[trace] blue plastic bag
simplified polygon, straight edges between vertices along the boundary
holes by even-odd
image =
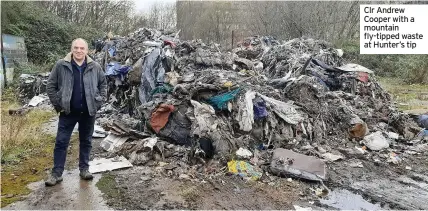
[[[420,115],[418,119],[418,123],[420,127],[422,127],[426,129],[428,129],[428,115],[424,114],[425,115]]]
[[[210,98],[206,101],[216,110],[227,110],[227,104],[230,100],[234,99],[239,92],[240,90],[240,88],[237,89],[220,95],[218,95]]]
[[[268,116],[268,114],[266,108],[266,104],[264,100],[262,99],[256,99],[253,103],[254,119],[257,120],[262,119]]]
[[[113,46],[108,49],[108,50],[110,57],[112,57],[116,55],[116,48],[117,47]]]

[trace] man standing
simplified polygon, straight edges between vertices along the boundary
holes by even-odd
[[[84,40],[80,38],[74,40],[71,45],[71,51],[65,58],[58,61],[53,68],[48,80],[47,87],[47,93],[52,104],[56,111],[60,113],[54,153],[54,166],[51,174],[45,182],[45,185],[52,186],[62,181],[62,176],[71,135],[77,122],[79,126],[79,138],[80,142],[79,151],[79,167],[81,179],[89,180],[94,177],[88,172],[91,147],[92,135],[94,130],[95,118],[96,113],[101,107],[103,100],[106,99],[106,89],[107,85],[104,73],[100,65],[87,56],[88,52],[88,43]]]

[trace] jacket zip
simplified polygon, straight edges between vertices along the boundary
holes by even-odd
[[[79,73],[81,77],[80,78],[79,80],[80,82],[81,91],[83,89],[82,84],[83,86],[82,81],[82,73],[80,70],[80,73]],[[74,80],[70,80],[71,84],[70,92],[72,92],[72,88],[73,89],[72,87],[74,86]],[[68,68],[71,72],[73,76],[74,72],[74,70],[73,72],[72,67],[71,65],[71,70],[69,66],[66,67],[68,67],[67,70]],[[71,99],[71,94],[69,94],[67,98],[68,98],[67,101],[70,101]],[[81,98],[83,98],[83,92],[81,92]],[[85,73],[87,68],[88,68],[88,64],[84,71]],[[83,104],[81,102],[81,104],[83,108]],[[85,74],[84,72],[83,75]],[[89,111],[89,108],[88,109]]]
[[[81,101],[80,100],[81,104],[81,108],[83,111],[83,102],[82,104],[83,98],[83,93],[84,89],[83,91],[82,78],[82,70],[79,70],[80,78],[79,76],[80,83]]]

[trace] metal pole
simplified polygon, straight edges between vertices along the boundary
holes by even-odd
[[[234,47],[234,30],[232,30],[232,49],[231,47],[232,51]]]
[[[1,40],[1,55],[2,63],[3,73],[4,87],[7,87],[6,71],[6,69],[4,57],[3,39],[3,34],[1,34],[0,38],[1,36],[0,42]]]

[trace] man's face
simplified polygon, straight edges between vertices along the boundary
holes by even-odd
[[[77,60],[84,60],[88,52],[88,49],[86,43],[80,40],[76,40],[73,45],[72,48],[72,54],[74,59]]]

